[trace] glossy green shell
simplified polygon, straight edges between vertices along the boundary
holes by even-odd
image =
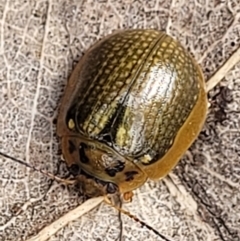
[[[74,164],[82,168],[84,172],[98,180],[113,183],[124,193],[132,190],[143,184],[148,178],[155,179],[161,178],[172,169],[200,132],[206,116],[207,106],[207,100],[203,76],[199,67],[193,59],[176,40],[162,32],[154,30],[126,30],[117,32],[96,43],[85,55],[76,66],[67,85],[61,105],[58,121],[58,134],[62,139],[63,154],[69,166]]]

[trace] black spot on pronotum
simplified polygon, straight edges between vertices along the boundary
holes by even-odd
[[[136,171],[129,171],[124,173],[126,177],[125,181],[126,180],[127,181],[131,181],[135,178],[133,177],[139,173]]]
[[[107,167],[105,170],[105,171],[109,176],[113,177],[115,176],[117,172],[122,172],[124,170],[125,166],[124,162],[123,162],[119,160],[116,162],[118,162],[117,165],[116,165],[112,167]]]
[[[114,177],[116,174],[116,170],[115,170],[111,168],[106,168],[105,171],[110,177]]]
[[[88,163],[89,161],[89,160],[85,153],[85,149],[87,149],[88,148],[86,144],[85,143],[81,143],[79,147],[79,151],[80,161],[83,163]]]
[[[76,151],[76,147],[72,141],[70,139],[68,142],[68,150],[71,155],[74,151]]]
[[[77,176],[79,173],[80,175],[80,169],[78,165],[77,164],[73,164],[69,167],[69,171],[72,175]]]
[[[125,163],[119,160],[118,159],[118,164],[114,167],[117,172],[122,172],[123,171],[125,167]]]

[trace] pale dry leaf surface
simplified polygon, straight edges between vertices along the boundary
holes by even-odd
[[[240,48],[240,0],[221,1],[209,0],[172,1],[156,0],[141,1],[131,0],[71,0],[67,1],[61,0],[52,1],[42,0],[1,0],[0,5],[0,150],[38,167],[66,178],[69,174],[65,165],[60,159],[59,148],[59,141],[56,135],[56,119],[59,101],[68,78],[75,64],[87,49],[98,39],[117,29],[132,28],[154,28],[166,31],[179,40],[191,52],[202,67],[207,80]],[[240,64],[238,63],[226,75],[218,87],[208,93],[211,105],[206,123],[198,139],[171,174],[163,181],[147,183],[135,192],[133,202],[122,206],[172,240],[207,241],[240,241],[240,196],[239,192],[240,174]],[[28,169],[5,158],[0,157],[0,241],[25,240],[34,236],[83,202],[83,198],[74,188],[61,185],[40,174]],[[152,232],[122,214],[122,238],[119,238],[121,225],[117,211],[103,203],[101,205],[81,217],[77,218],[58,230],[56,234],[51,236],[48,240],[108,240],[162,240]]]

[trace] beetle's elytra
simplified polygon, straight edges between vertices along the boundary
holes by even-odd
[[[148,179],[158,179],[164,177],[176,164],[198,135],[206,118],[207,106],[207,98],[204,79],[201,70],[193,58],[184,49],[179,43],[165,33],[154,30],[126,30],[109,35],[90,48],[74,69],[68,83],[61,103],[57,126],[57,132],[61,138],[63,155],[69,167],[75,169],[77,177],[81,183],[87,195],[94,196],[115,192],[128,193],[142,185]],[[78,173],[78,167],[83,170],[84,175]]]

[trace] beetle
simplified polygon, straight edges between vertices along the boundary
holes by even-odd
[[[199,134],[206,118],[208,103],[204,78],[200,67],[189,53],[184,49],[182,45],[164,32],[150,29],[131,29],[116,32],[102,39],[90,48],[76,66],[68,82],[61,102],[57,125],[57,134],[61,138],[62,152],[67,164],[76,177],[85,193],[89,196],[96,196],[117,193],[123,194],[124,199],[131,199],[132,191],[145,183],[147,179],[157,180],[167,175],[177,163]]]

